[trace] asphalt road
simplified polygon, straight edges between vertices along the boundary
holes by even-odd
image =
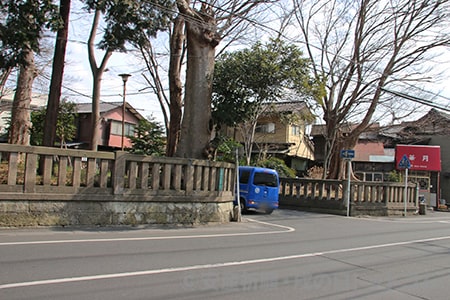
[[[183,299],[408,299],[449,299],[450,271],[450,213],[429,213],[424,216],[389,218],[352,218],[285,210],[279,210],[270,215],[256,213],[244,215],[243,222],[216,226],[203,226],[192,228],[162,228],[150,227],[128,228],[77,228],[9,229],[0,230],[0,299]]]

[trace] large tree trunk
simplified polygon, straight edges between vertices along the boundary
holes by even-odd
[[[187,18],[186,22],[187,36],[187,64],[183,118],[182,123],[180,141],[176,152],[178,157],[197,158],[207,158],[209,155],[210,144],[213,125],[211,117],[211,101],[215,56],[215,48],[218,44],[220,39],[216,36],[215,32],[210,31],[215,29],[215,21],[211,14],[210,9],[204,5],[200,14],[195,16],[201,16],[202,20],[195,20],[191,23]]]
[[[32,51],[28,49],[23,51],[23,54],[25,63],[20,66],[16,90],[15,95],[13,100],[11,122],[9,138],[9,144],[29,145],[30,141],[30,135],[29,130],[31,126],[30,106],[31,102],[33,81],[37,75],[34,60],[34,55]]]
[[[348,137],[338,137],[336,141],[333,143],[333,147],[331,149],[329,167],[329,172],[327,177],[330,179],[342,179],[346,178],[346,165],[345,160],[340,157],[340,151],[343,150],[352,149],[356,146],[357,139]]]
[[[10,74],[11,74],[12,68],[10,67],[8,67],[0,73],[0,99],[3,97],[4,91],[5,86]]]
[[[101,82],[103,74],[106,68],[107,63],[112,54],[112,51],[107,50],[104,55],[100,66],[97,66],[95,55],[95,38],[100,19],[101,14],[101,10],[96,10],[88,42],[88,53],[89,61],[93,78],[92,106],[92,115],[91,126],[92,132],[90,148],[92,150],[97,151],[98,144],[100,139],[99,125],[100,121],[100,115],[99,108],[101,89]]]
[[[92,103],[91,126],[92,133],[91,138],[90,149],[97,152],[98,145],[100,138],[99,128],[100,120],[100,112],[99,108],[100,98],[101,80],[101,76],[95,75],[93,71],[94,76],[93,77],[93,82]]]
[[[70,6],[71,0],[60,0],[60,14],[63,21],[64,25],[57,33],[52,70],[52,76],[50,86],[50,90],[47,107],[45,123],[44,123],[43,146],[54,146],[56,135],[56,128],[59,108],[64,70],[64,65],[68,33]]]
[[[324,172],[326,171],[324,178],[333,179],[342,179],[346,178],[347,170],[346,171],[347,165],[344,160],[340,156],[341,150],[345,150],[354,149],[361,133],[367,126],[351,128],[349,124],[339,124],[336,117],[331,118],[326,118],[327,122],[326,126],[327,130],[326,135],[326,145],[327,145],[325,161]]]
[[[169,107],[170,115],[170,119],[166,150],[166,156],[171,157],[175,155],[180,135],[182,114],[182,84],[180,71],[181,71],[182,56],[185,38],[184,33],[184,18],[180,15],[175,20],[170,43],[170,49],[171,57],[170,55],[169,75],[170,97],[170,103]]]

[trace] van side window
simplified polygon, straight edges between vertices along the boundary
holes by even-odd
[[[249,179],[250,175],[250,171],[241,171],[241,175],[239,181],[242,184],[248,184]]]
[[[278,186],[277,182],[277,178],[276,175],[267,173],[256,172],[254,176],[254,184],[257,185],[267,186],[272,187],[276,187]]]

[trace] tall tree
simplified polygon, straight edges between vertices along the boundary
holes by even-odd
[[[6,16],[0,23],[0,36],[1,40],[0,67],[3,73],[6,74],[13,68],[18,67],[19,71],[16,90],[13,103],[9,136],[10,143],[16,144],[29,145],[29,130],[31,125],[30,118],[30,108],[32,89],[34,80],[37,74],[34,59],[34,53],[38,53],[40,49],[39,43],[42,37],[43,33],[46,29],[57,29],[60,25],[60,21],[57,6],[54,5],[51,0],[2,0],[0,3],[0,15]]]
[[[114,52],[127,52],[126,48],[127,44],[139,45],[146,42],[146,36],[155,36],[158,31],[167,29],[173,12],[171,8],[174,3],[170,0],[159,0],[150,2],[145,0],[132,1],[102,0],[83,0],[86,6],[89,11],[94,11],[94,16],[88,42],[88,47],[89,61],[93,78],[92,107],[92,130],[91,149],[96,151],[99,140],[98,126],[100,119],[99,107],[101,90],[101,83],[102,77],[109,59]],[[96,36],[102,16],[105,23],[105,30],[101,39],[97,47],[105,52],[99,65],[97,62],[95,54],[96,50]]]
[[[4,96],[6,83],[13,69],[12,67],[8,67],[5,69],[0,69],[0,99]]]
[[[63,78],[66,49],[68,35],[70,10],[71,0],[60,0],[59,11],[61,17],[62,25],[57,32],[55,46],[53,61],[52,71],[48,101],[44,128],[43,143],[44,146],[53,146],[55,142],[58,113],[59,103],[60,105],[61,90]]]
[[[316,99],[323,95],[321,83],[314,80],[310,77],[308,60],[303,57],[303,53],[295,45],[289,45],[277,39],[265,44],[257,43],[251,48],[224,54],[219,57],[215,67],[212,104],[213,102],[213,119],[218,123],[236,127],[244,142],[244,148],[247,159],[249,165],[251,156],[257,122],[260,115],[271,110],[271,103],[282,100],[293,99],[298,100],[299,104],[311,98]],[[288,93],[293,95],[288,97]]]
[[[72,141],[75,136],[76,132],[75,120],[77,116],[76,109],[76,104],[63,99],[60,103],[57,114],[57,122],[55,126],[55,138],[60,144],[60,148],[66,147],[68,141]],[[31,145],[43,145],[43,141],[45,134],[46,129],[45,128],[47,109],[43,108],[36,111],[31,112],[31,120],[33,125],[31,129]]]
[[[31,122],[30,109],[32,94],[32,89],[34,80],[37,75],[34,58],[34,53],[30,49],[22,51],[23,58],[27,63],[20,65],[16,91],[15,92],[12,105],[10,126],[9,133],[9,144],[29,145],[30,139],[29,131],[31,127]]]
[[[184,28],[182,16],[178,16],[174,21],[173,27],[169,30],[170,42],[170,49],[173,49],[169,58],[169,63],[168,78],[172,79],[169,84],[170,90],[168,95],[165,91],[162,78],[159,70],[161,65],[154,50],[150,37],[147,42],[139,45],[139,49],[144,60],[151,78],[144,77],[157,97],[163,115],[167,141],[166,146],[165,154],[170,157],[174,155],[176,145],[179,135],[182,112],[182,84],[180,75],[182,67],[182,59],[184,56],[184,37],[183,30],[180,31],[179,27]]]
[[[89,62],[93,78],[92,97],[92,101],[91,130],[92,132],[90,146],[91,150],[96,151],[98,146],[100,136],[99,133],[100,111],[100,105],[101,85],[102,77],[106,68],[109,58],[113,55],[113,50],[110,48],[106,48],[101,61],[100,65],[97,64],[95,53],[95,40],[101,16],[101,9],[95,9],[94,16],[90,33],[88,41],[88,54]]]
[[[212,83],[214,71],[214,62],[216,48],[222,39],[246,20],[246,16],[260,4],[275,2],[270,0],[248,1],[229,0],[225,1],[204,1],[200,3],[194,2],[192,3],[188,0],[176,0],[177,7],[185,22],[187,53],[187,63],[184,96],[184,109],[180,132],[180,139],[176,151],[177,157],[205,158],[205,150],[209,148],[209,144],[211,140],[213,131],[213,122],[211,116],[211,105]]]
[[[147,119],[143,119],[139,120],[139,123],[135,130],[135,135],[130,137],[133,146],[130,150],[131,153],[139,154],[152,155],[159,156],[164,155],[164,150],[165,144],[163,135],[164,131],[161,125],[154,120],[155,119],[151,117]]]
[[[390,98],[386,91],[400,89],[403,83],[419,82],[429,75],[426,70],[430,61],[426,59],[439,47],[448,46],[450,41],[448,28],[449,24],[450,2],[446,0],[397,0],[389,1],[367,0],[354,1],[326,0],[293,0],[295,26],[299,28],[300,35],[299,40],[305,46],[307,55],[312,61],[313,71],[316,76],[325,78],[327,93],[319,102],[326,128],[324,134],[326,141],[324,175],[330,178],[343,177],[345,165],[339,158],[339,150],[344,149],[353,149],[359,136],[373,121],[380,106]],[[343,126],[353,121],[357,124],[344,132]]]
[[[167,138],[166,155],[170,157],[175,155],[181,131],[183,86],[181,78],[181,73],[185,49],[185,43],[184,24],[185,20],[182,15],[178,15],[175,19],[172,29],[170,41],[170,53],[171,53],[169,65],[169,78],[170,100],[169,105],[170,117],[169,130]]]
[[[159,64],[154,52],[150,38],[146,44],[139,44],[142,56],[143,56],[152,79],[147,81],[152,88],[160,103],[160,106],[163,114],[167,140],[165,154],[169,157],[174,156],[180,133],[182,114],[182,109],[183,83],[181,79],[181,74],[185,52],[184,16],[178,15],[174,20],[169,32],[169,45],[170,49],[168,73],[169,83],[169,96],[165,93],[162,81],[159,72]]]

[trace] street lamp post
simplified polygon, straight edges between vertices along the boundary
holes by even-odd
[[[124,146],[125,128],[125,116],[126,108],[125,110],[126,104],[126,83],[128,79],[131,75],[129,74],[124,74],[126,73],[122,74],[119,74],[123,81],[123,96],[122,115],[122,126],[121,143],[121,147],[122,151],[124,150]]]

